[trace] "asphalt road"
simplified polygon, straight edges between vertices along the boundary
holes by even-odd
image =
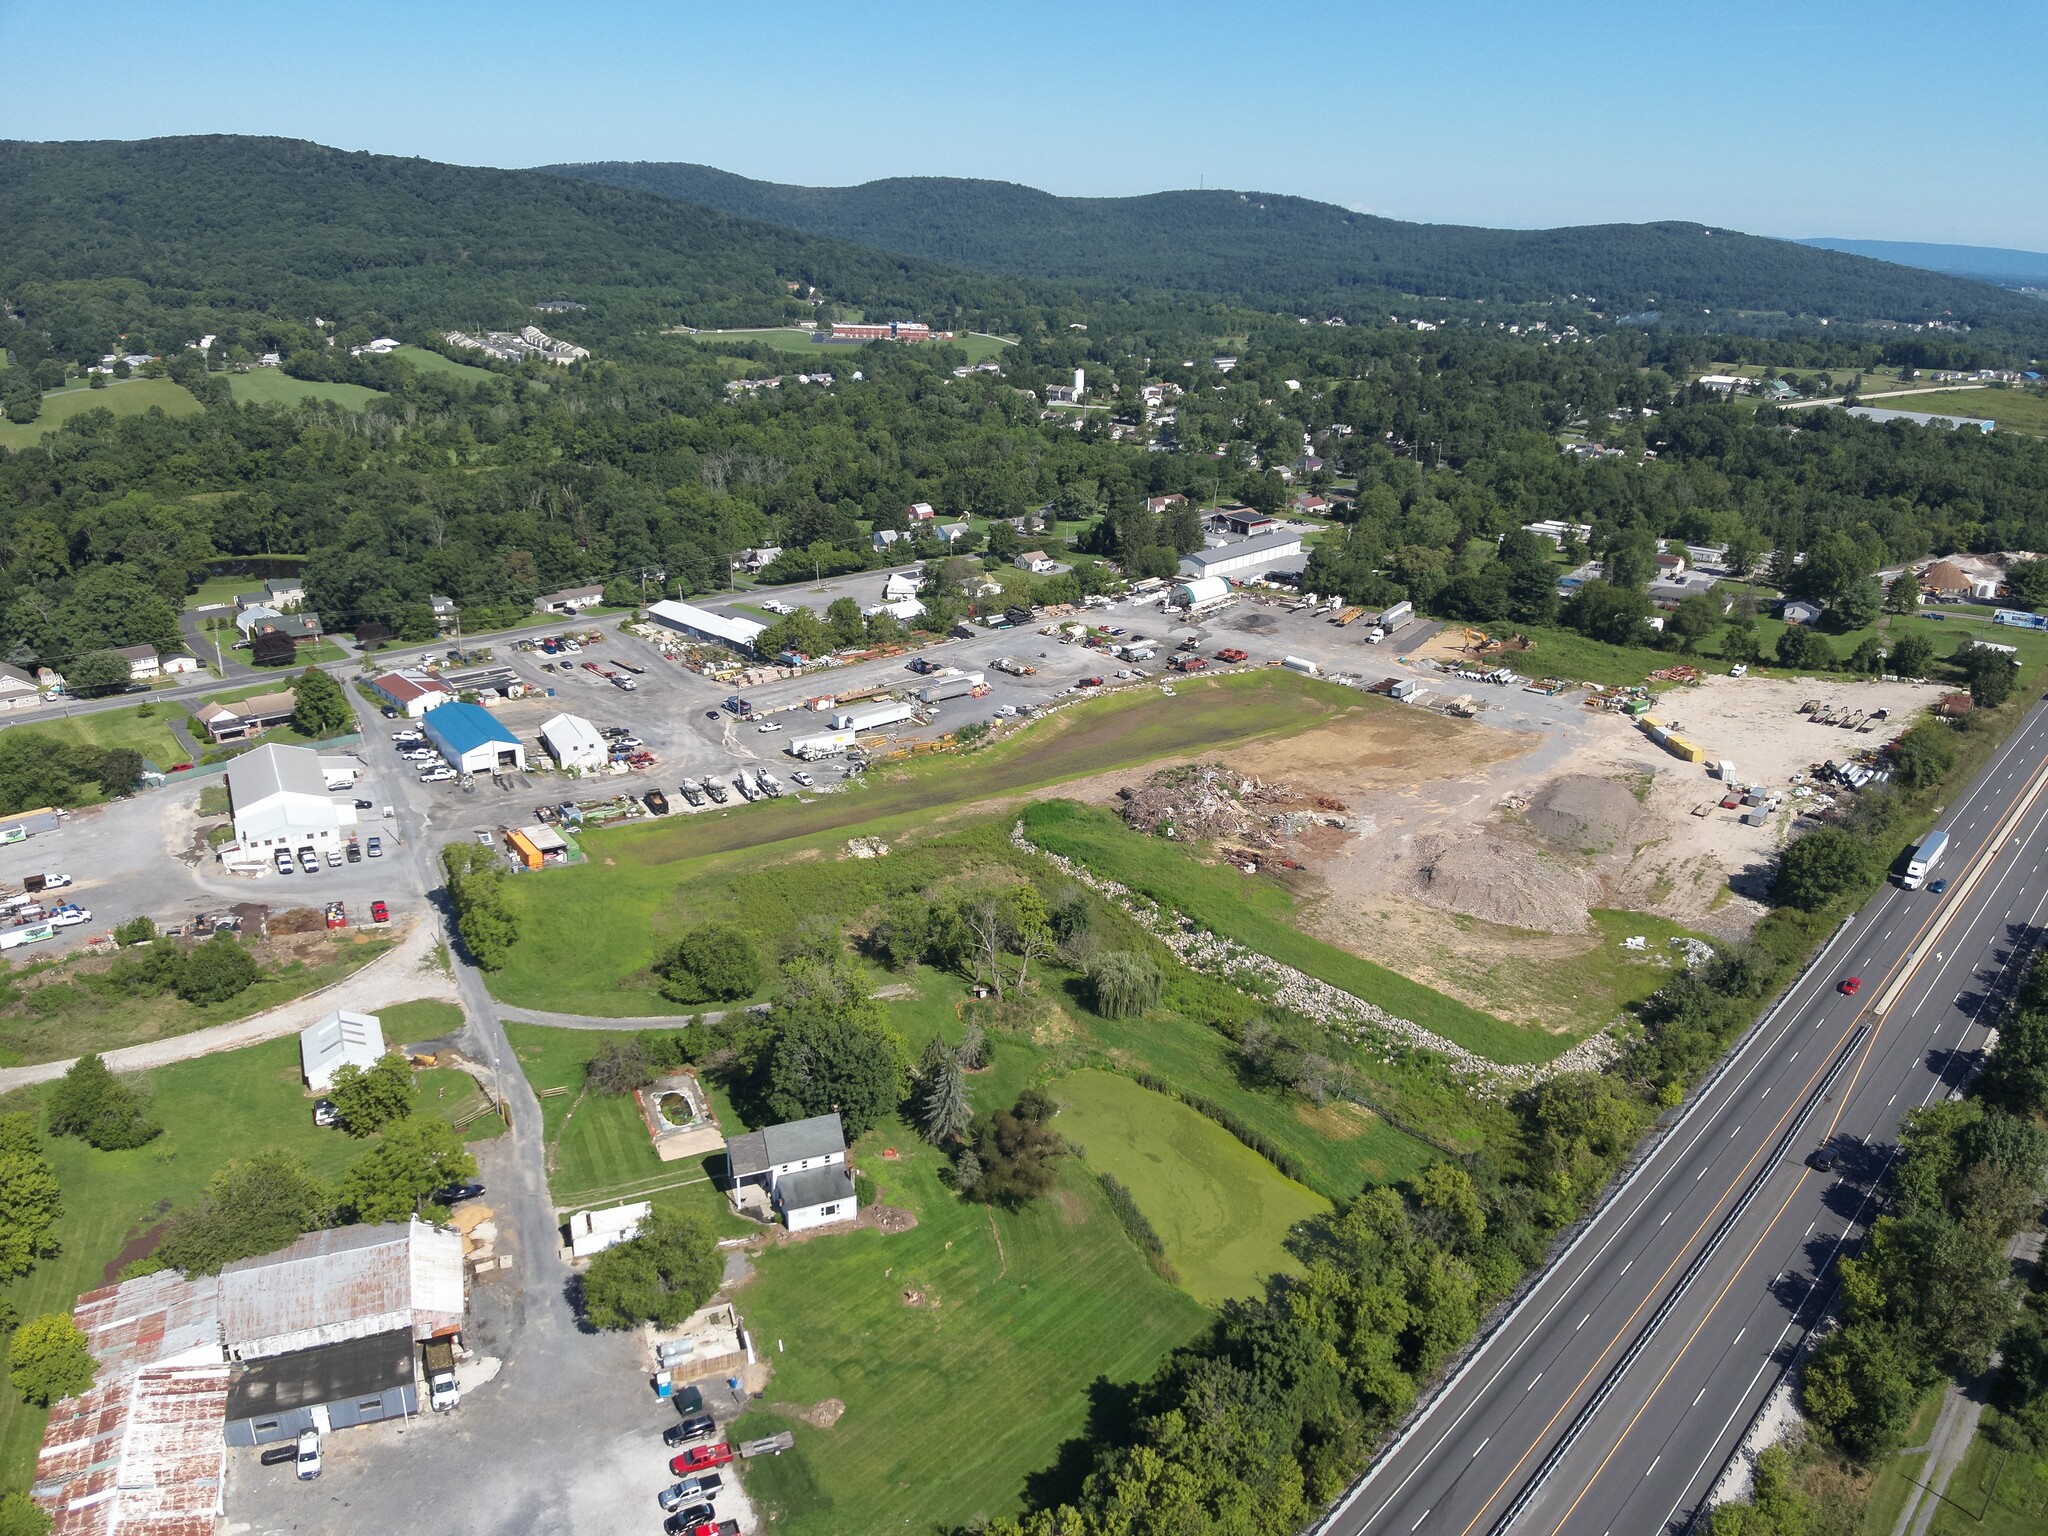
[[[1954,1090],[1979,1061],[1999,999],[2016,984],[2048,913],[2048,708],[2038,707],[1941,822],[1952,842],[1934,876],[1950,881],[1944,896],[1889,885],[1846,925],[1776,1009],[1736,1049],[1590,1223],[1323,1522],[1327,1536],[1486,1536],[1510,1529],[1535,1536],[1632,1536],[1684,1529],[1830,1297],[1835,1256],[1865,1229],[1904,1114]],[[1843,1149],[1839,1165],[1822,1173],[1809,1160],[1824,1141]]]

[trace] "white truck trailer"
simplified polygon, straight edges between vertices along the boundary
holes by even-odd
[[[970,695],[984,686],[984,674],[980,672],[954,674],[928,682],[919,691],[919,700],[927,704]]]
[[[850,731],[857,732],[877,729],[911,720],[915,714],[914,706],[908,703],[886,703],[834,714],[830,723],[835,731]]]
[[[1902,883],[1905,889],[1918,889],[1924,884],[1928,875],[1942,855],[1948,842],[1948,834],[1944,831],[1934,831],[1912,852]]]
[[[790,755],[806,761],[812,761],[843,754],[856,744],[857,736],[852,729],[844,729],[791,738],[785,748]]]

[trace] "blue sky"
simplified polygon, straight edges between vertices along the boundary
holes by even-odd
[[[1201,184],[1289,192],[1407,219],[1526,226],[1685,217],[1770,234],[1935,240],[2048,250],[2048,119],[2041,111],[2040,66],[2048,56],[2048,4],[1718,0],[1714,3],[1254,3],[937,4],[449,3],[28,3],[0,0],[0,55],[12,63],[0,105],[0,137],[46,139],[218,132],[284,134],[344,147],[503,167],[582,159],[692,160],[771,180],[833,185],[889,175],[942,174],[1014,180],[1072,195],[1122,194]]]

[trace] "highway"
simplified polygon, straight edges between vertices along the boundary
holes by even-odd
[[[1316,1528],[1324,1536],[1642,1536],[1684,1530],[1833,1291],[1833,1259],[1866,1226],[1904,1114],[1955,1090],[1981,1053],[1997,1000],[2016,985],[2048,910],[2048,707],[2038,706],[1940,821],[1952,841],[1931,879],[1947,879],[1945,895],[1887,885],[1840,931],[1774,1010],[1737,1046],[1606,1204]],[[1831,1172],[1813,1169],[1810,1155],[1831,1138],[1843,1156]]]

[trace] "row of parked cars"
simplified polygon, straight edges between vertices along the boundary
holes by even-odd
[[[713,1415],[701,1411],[702,1396],[694,1389],[687,1389],[676,1400],[682,1419],[662,1432],[665,1448],[681,1451],[669,1461],[670,1470],[679,1480],[658,1494],[658,1502],[666,1517],[663,1528],[665,1536],[721,1536],[738,1529],[736,1521],[719,1521],[715,1503],[724,1489],[723,1476],[717,1469],[731,1463],[734,1453],[729,1443],[708,1443],[719,1428]]]
[[[371,858],[382,857],[381,835],[372,833],[362,845],[352,838],[343,846],[330,848],[325,851],[325,863],[331,868],[360,862],[365,855]],[[274,861],[279,875],[291,875],[297,869],[308,875],[319,873],[322,861],[320,852],[309,845],[296,849],[296,867],[292,850],[285,848],[274,849]]]

